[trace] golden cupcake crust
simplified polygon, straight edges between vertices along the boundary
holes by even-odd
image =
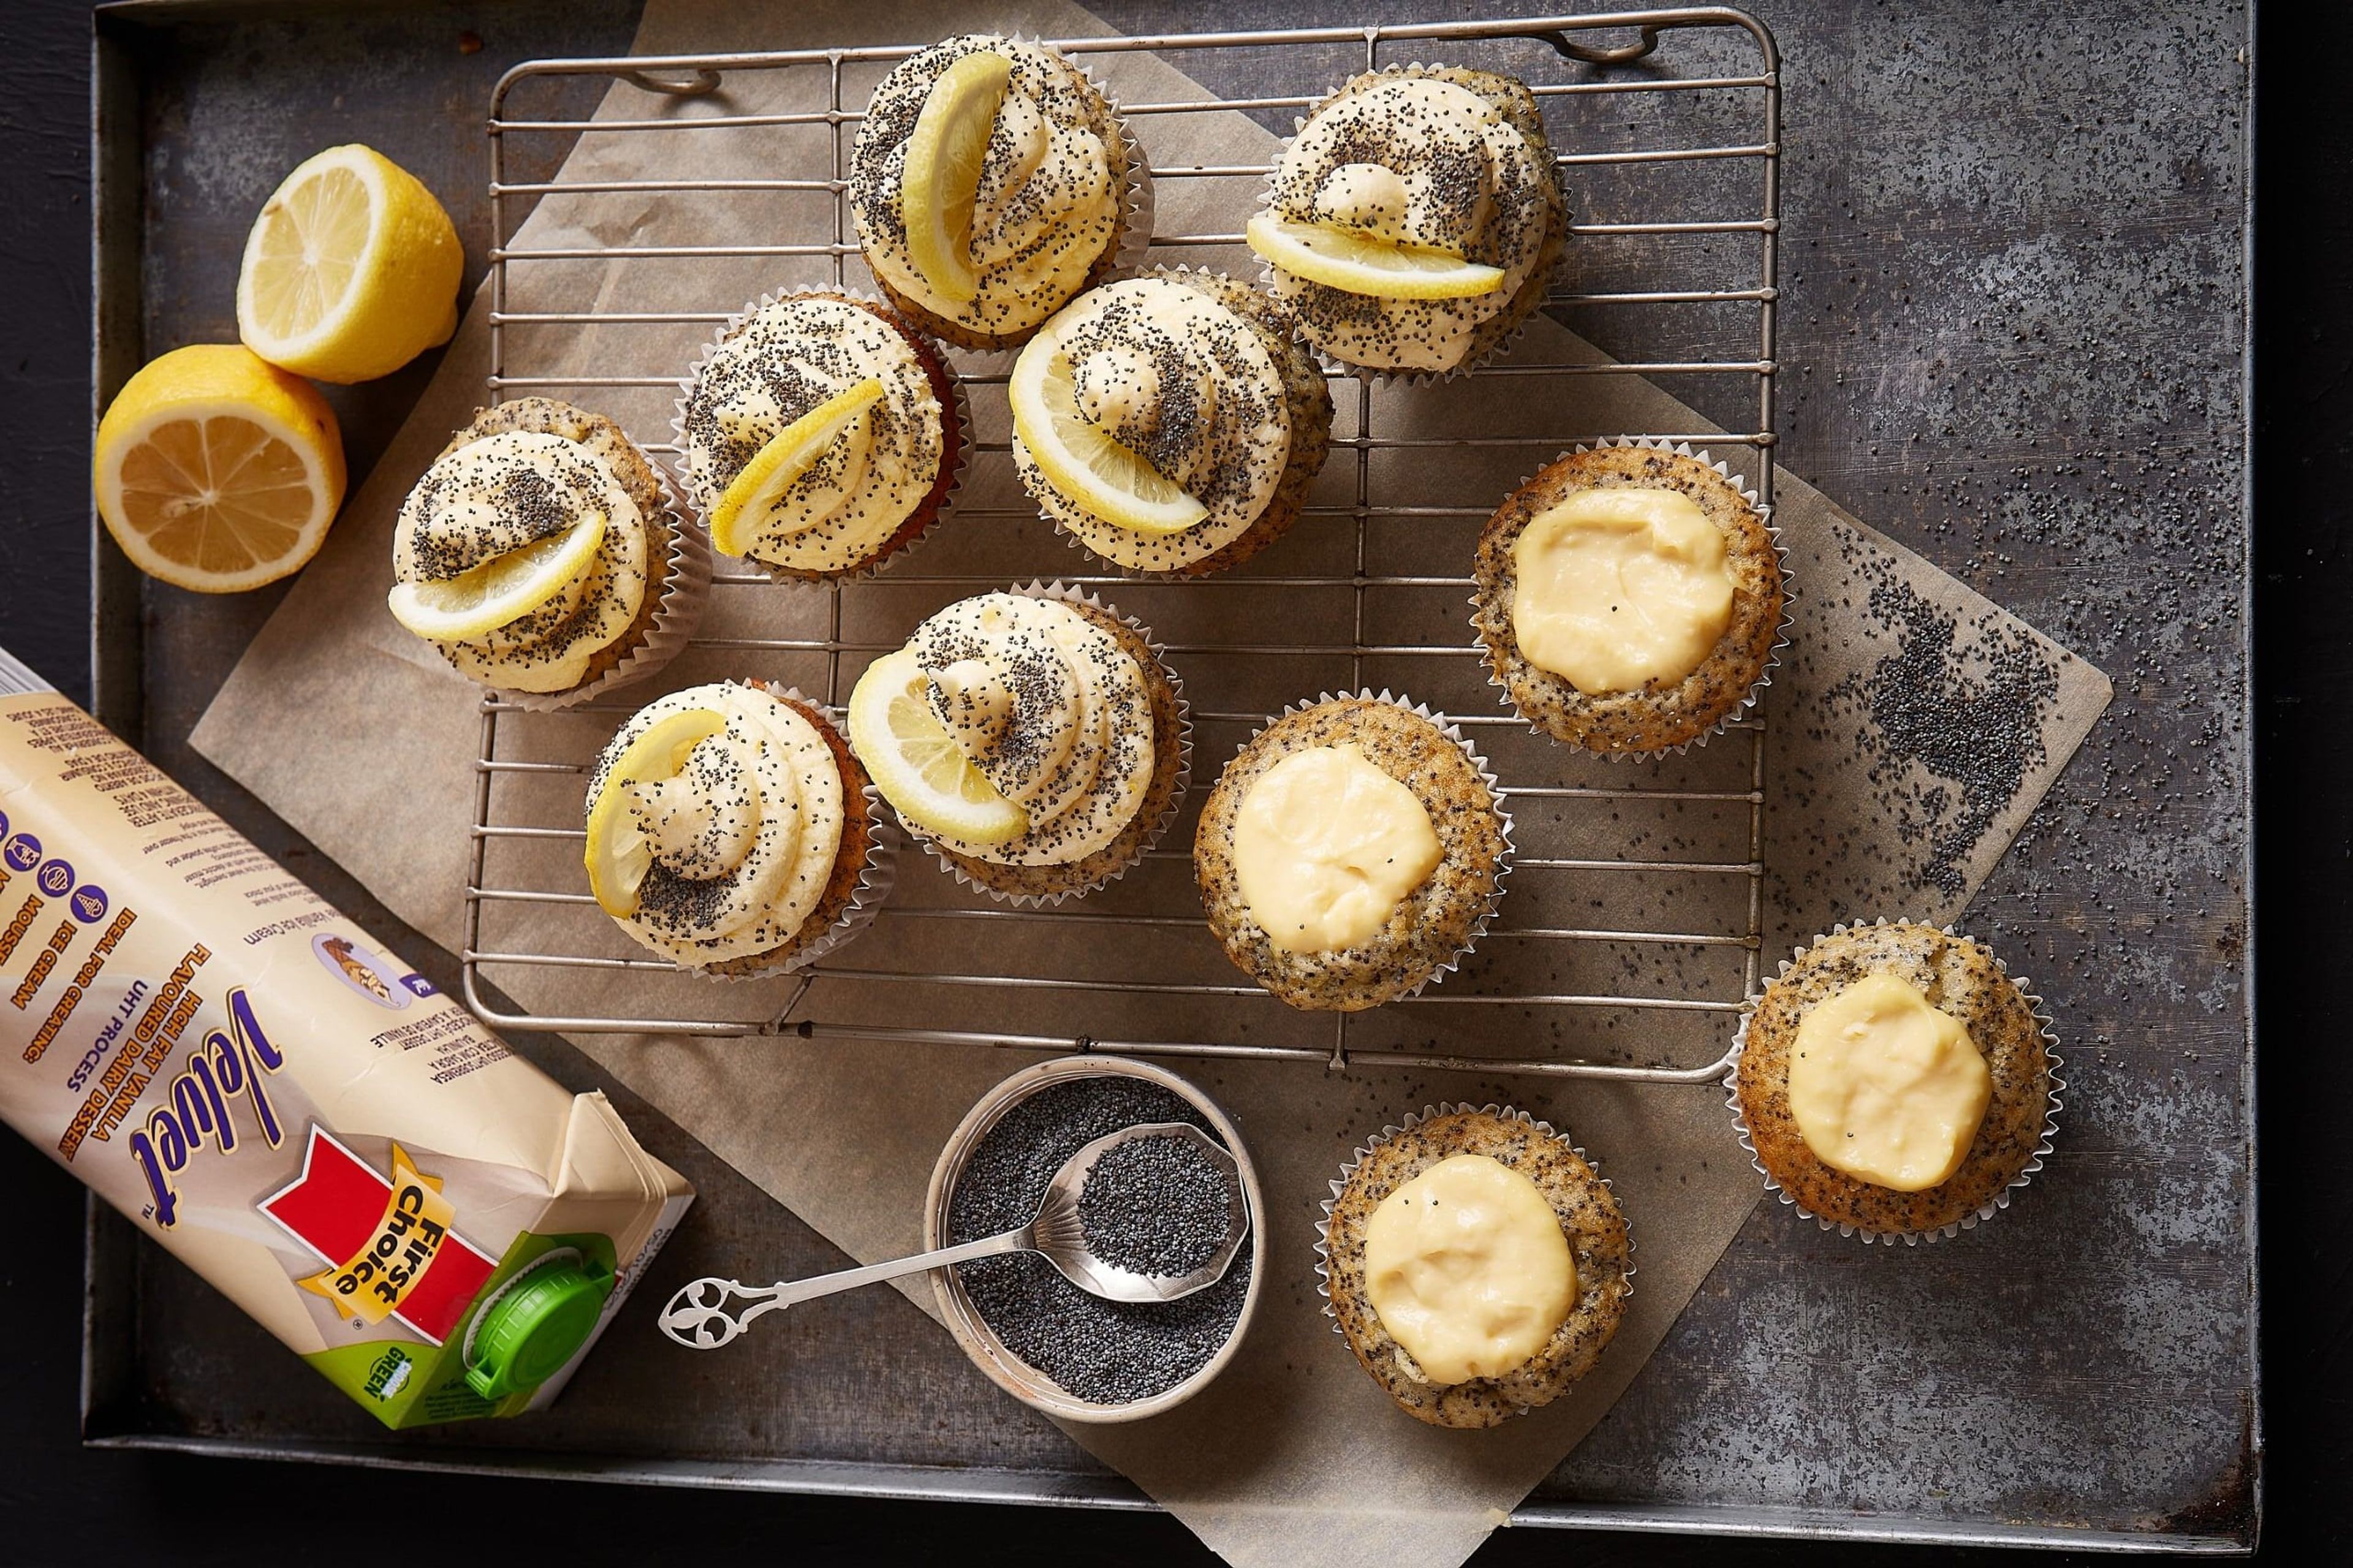
[[[639,647],[649,635],[670,579],[674,531],[668,508],[668,489],[650,462],[613,419],[554,399],[533,395],[478,409],[470,422],[452,436],[435,461],[491,436],[513,431],[554,435],[583,446],[605,464],[638,508],[646,529],[648,584],[637,614],[619,637],[593,654],[573,690],[599,679]]]
[[[2042,1029],[2025,994],[1981,945],[1935,927],[1908,921],[1853,927],[1823,938],[1799,954],[1785,973],[1768,984],[1749,1019],[1736,1077],[1737,1097],[1757,1158],[1770,1178],[1808,1213],[1875,1235],[1930,1233],[1977,1214],[2013,1182],[2036,1157],[2049,1109],[2051,1067]],[[1953,1177],[1921,1192],[1900,1192],[1860,1181],[1822,1163],[1804,1142],[1788,1102],[1788,1060],[1801,1021],[1812,1008],[1857,981],[1875,973],[1894,975],[1919,988],[1930,1003],[1963,1024],[1991,1072],[1991,1100],[1976,1138]]]
[[[1461,87],[1483,100],[1527,142],[1546,176],[1544,191],[1546,206],[1546,231],[1534,264],[1505,309],[1477,325],[1455,364],[1475,365],[1498,350],[1543,303],[1566,249],[1568,216],[1537,99],[1525,83],[1513,77],[1464,68],[1409,65],[1365,73],[1350,79],[1308,111],[1308,119],[1347,99],[1398,79],[1433,79]],[[1423,373],[1398,372],[1408,376]]]
[[[1155,752],[1153,777],[1135,813],[1123,831],[1102,848],[1076,861],[1060,864],[1012,865],[987,861],[934,842],[929,847],[977,885],[1007,897],[1052,898],[1086,889],[1124,869],[1145,851],[1145,841],[1175,806],[1184,782],[1184,713],[1181,700],[1170,676],[1140,632],[1120,616],[1093,604],[1058,600],[1109,633],[1139,667],[1150,702]]]
[[[847,914],[874,842],[875,826],[866,791],[869,776],[824,709],[786,694],[755,679],[742,684],[765,692],[808,721],[830,751],[842,783],[842,831],[827,889],[801,927],[789,940],[766,951],[702,966],[702,973],[728,976],[748,976],[776,968],[825,934]]]
[[[1281,1001],[1303,1010],[1358,1011],[1389,1002],[1414,991],[1464,949],[1496,895],[1506,850],[1504,822],[1496,799],[1466,752],[1434,722],[1394,702],[1345,696],[1284,716],[1254,735],[1225,769],[1203,807],[1195,846],[1195,868],[1209,926],[1231,960]],[[1252,784],[1277,763],[1298,752],[1354,742],[1379,769],[1408,785],[1428,813],[1440,846],[1440,862],[1426,879],[1404,897],[1372,942],[1330,952],[1293,952],[1275,948],[1243,899],[1232,848],[1241,803]]]
[[[1340,1330],[1360,1363],[1402,1409],[1430,1425],[1456,1428],[1490,1427],[1556,1398],[1591,1370],[1620,1323],[1630,1290],[1631,1245],[1625,1216],[1612,1192],[1567,1140],[1513,1117],[1482,1109],[1442,1112],[1375,1144],[1344,1181],[1325,1226],[1328,1292]],[[1546,1197],[1560,1222],[1575,1262],[1578,1296],[1569,1313],[1538,1353],[1508,1374],[1451,1385],[1433,1385],[1382,1324],[1367,1296],[1364,1257],[1366,1231],[1373,1212],[1390,1194],[1443,1159],[1461,1154],[1485,1154],[1529,1179]]]
[[[1599,752],[1652,752],[1696,741],[1738,710],[1766,669],[1776,644],[1785,605],[1784,583],[1771,531],[1740,489],[1706,462],[1654,447],[1609,447],[1572,453],[1548,465],[1504,500],[1483,529],[1473,567],[1473,626],[1485,649],[1486,663],[1521,716],[1555,739]],[[1653,682],[1635,690],[1588,697],[1564,678],[1530,663],[1519,650],[1513,621],[1516,587],[1512,549],[1526,524],[1542,512],[1583,490],[1626,488],[1674,489],[1690,498],[1724,535],[1735,586],[1730,619],[1721,639],[1696,668],[1674,685]]]

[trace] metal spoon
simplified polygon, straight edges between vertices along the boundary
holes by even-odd
[[[691,1282],[673,1296],[659,1321],[662,1331],[680,1343],[699,1350],[714,1349],[737,1338],[760,1315],[809,1300],[924,1270],[1018,1251],[1038,1251],[1079,1287],[1109,1300],[1131,1302],[1171,1301],[1197,1292],[1222,1279],[1248,1234],[1250,1223],[1237,1165],[1229,1151],[1190,1123],[1163,1122],[1134,1125],[1097,1139],[1078,1151],[1056,1172],[1032,1221],[1010,1231],[918,1255],[799,1280],[756,1288],[711,1276]],[[1096,1162],[1108,1150],[1132,1140],[1155,1136],[1187,1138],[1216,1163],[1227,1180],[1228,1231],[1224,1242],[1204,1264],[1185,1275],[1163,1276],[1134,1272],[1105,1261],[1090,1251],[1079,1215],[1079,1201]],[[730,1299],[740,1299],[744,1305],[731,1310]]]

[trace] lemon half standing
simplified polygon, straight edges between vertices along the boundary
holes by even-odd
[[[975,202],[985,154],[1009,79],[1012,61],[1006,56],[984,50],[959,58],[932,86],[907,143],[902,191],[902,215],[907,227],[910,259],[930,287],[947,300],[962,303],[975,299],[979,282],[969,258]]]
[[[190,346],[162,355],[134,374],[109,406],[96,433],[92,483],[98,510],[111,535],[141,571],[184,588],[217,594],[250,589],[286,576],[307,562],[322,544],[344,493],[346,473],[336,416],[314,387],[237,344]]]
[[[1018,837],[1028,826],[1027,813],[1002,795],[964,752],[929,707],[926,676],[913,649],[902,648],[875,660],[859,679],[849,705],[848,724],[852,748],[868,769],[877,787],[901,816],[920,828],[969,844],[1001,844]]]
[[[420,182],[380,153],[357,143],[326,149],[296,167],[267,202],[248,237],[236,294],[239,337],[253,352],[272,363],[319,380],[344,384],[386,375],[454,334],[464,251],[446,210]]]
[[[1442,250],[1397,243],[1350,229],[1286,220],[1262,211],[1248,220],[1245,241],[1257,255],[1282,271],[1352,294],[1398,300],[1436,300],[1473,297],[1497,291],[1504,281],[1504,270]]]
[[[1192,527],[1207,517],[1208,509],[1136,453],[1079,413],[1073,366],[1051,330],[1042,330],[1022,349],[1007,388],[1016,439],[1054,489],[1095,516],[1122,528],[1148,536],[1167,536]]]

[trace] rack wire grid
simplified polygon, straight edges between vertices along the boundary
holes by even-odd
[[[1251,563],[1178,584],[1117,575],[1063,547],[1008,481],[989,506],[978,468],[1010,465],[1003,389],[1010,357],[955,353],[980,436],[959,507],[926,542],[868,581],[785,587],[751,570],[718,572],[702,635],[655,679],[558,715],[484,695],[462,967],[468,1001],[493,1023],[518,1029],[876,1039],[1686,1083],[1721,1077],[1739,1010],[1758,988],[1765,728],[1756,713],[1689,752],[1630,763],[1588,757],[1532,733],[1489,683],[1467,619],[1468,569],[1481,523],[1516,479],[1580,442],[1643,436],[1705,445],[1772,507],[1780,89],[1771,34],[1743,11],[1713,7],[1407,26],[1068,38],[1055,47],[1115,83],[1121,57],[1148,50],[1223,96],[1124,102],[1160,193],[1151,259],[1258,274],[1239,230],[1263,194],[1268,163],[1212,163],[1157,153],[1210,115],[1239,110],[1278,135],[1346,76],[1394,63],[1442,61],[1518,75],[1541,100],[1571,211],[1570,250],[1546,313],[1632,357],[1609,360],[1562,332],[1538,331],[1467,381],[1419,388],[1335,374],[1334,451],[1299,525]],[[595,907],[579,866],[582,778],[597,747],[627,713],[661,690],[733,675],[787,680],[839,709],[860,668],[943,603],[1036,577],[1079,584],[1155,628],[1192,699],[1196,752],[1187,807],[1154,855],[1104,891],[1053,910],[1014,910],[964,890],[913,845],[875,927],[800,974],[757,984],[691,976],[638,948]],[[554,59],[521,64],[498,84],[491,112],[491,399],[542,391],[667,425],[678,379],[718,326],[769,288],[867,285],[845,194],[847,159],[867,95],[913,47],[714,56]],[[1187,847],[1199,799],[1245,737],[1289,701],[1354,688],[1394,688],[1448,713],[1504,779],[1520,849],[1498,917],[1463,969],[1414,999],[1354,1016],[1293,1013],[1229,966],[1202,921]],[[541,277],[618,266],[671,269],[661,297],[732,288],[749,264],[764,281],[680,311],[611,309],[609,283],[587,289],[587,309],[529,309]],[[586,195],[625,204],[640,220],[570,245],[517,244],[514,231],[533,206]],[[600,118],[532,118],[513,106],[534,80],[586,76],[628,82],[647,98],[643,114],[609,100]],[[757,177],[723,178],[705,140],[687,172],[645,176],[652,138],[764,137]],[[1660,378],[1708,414],[1692,430],[1599,427],[1657,389],[1630,378]],[[553,167],[570,143],[612,155],[624,178]],[[1508,384],[1512,414],[1457,401]],[[1477,429],[1446,429],[1450,406],[1479,409]],[[596,333],[593,375],[566,347]]]

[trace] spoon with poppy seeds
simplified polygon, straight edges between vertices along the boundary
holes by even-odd
[[[1223,1279],[1249,1232],[1249,1218],[1238,1167],[1231,1153],[1195,1125],[1176,1122],[1151,1122],[1124,1128],[1084,1145],[1059,1168],[1030,1222],[997,1235],[892,1261],[761,1288],[709,1276],[688,1284],[670,1300],[658,1321],[663,1332],[686,1347],[707,1351],[729,1343],[762,1315],[802,1301],[917,1272],[1018,1251],[1037,1251],[1077,1286],[1107,1300],[1128,1302],[1171,1302],[1204,1289]],[[1183,1272],[1150,1272],[1111,1260],[1115,1257],[1147,1259],[1152,1249],[1124,1229],[1150,1215],[1136,1203],[1089,1204],[1088,1187],[1098,1163],[1109,1151],[1146,1139],[1173,1139],[1187,1159],[1205,1159],[1225,1184],[1226,1230],[1223,1239]]]

